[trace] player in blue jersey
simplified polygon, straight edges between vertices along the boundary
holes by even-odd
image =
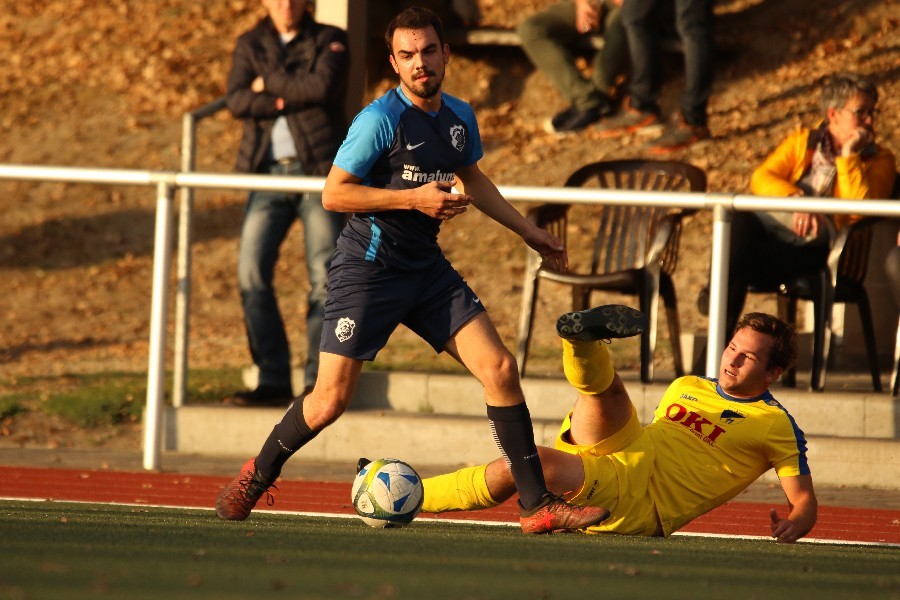
[[[279,475],[285,461],[345,411],[356,389],[363,363],[374,358],[396,328],[403,323],[439,352],[445,351],[468,368],[484,386],[487,413],[495,440],[507,461],[520,496],[522,530],[531,533],[578,529],[601,522],[610,512],[595,506],[576,507],[548,492],[514,358],[503,345],[481,302],[444,256],[436,240],[441,223],[465,212],[470,204],[515,233],[557,270],[567,269],[567,255],[559,240],[527,220],[511,206],[477,164],[483,152],[475,116],[469,104],[440,91],[450,55],[439,17],[427,9],[413,7],[400,12],[389,25],[385,37],[392,64],[401,84],[365,108],[355,119],[327,177],[322,204],[329,210],[352,214],[339,239],[329,272],[318,378],[311,394],[295,400],[267,439],[258,457],[249,460],[217,499],[217,513],[224,519],[243,520]]]
[[[806,455],[806,440],[789,413],[779,404],[767,389],[796,358],[796,335],[787,324],[770,315],[752,312],[741,319],[722,357],[718,379],[690,376],[675,379],[660,400],[651,423],[642,428],[633,405],[613,367],[603,339],[611,337],[609,322],[634,309],[613,305],[561,316],[556,327],[563,340],[563,368],[569,382],[580,392],[574,407],[564,420],[554,448],[539,449],[550,489],[567,495],[573,504],[608,507],[612,516],[586,532],[666,537],[699,516],[728,501],[770,469],[775,469],[790,507],[786,516],[770,511],[771,535],[780,542],[792,543],[808,533],[816,521],[817,503]],[[502,460],[424,480],[423,513],[490,508],[511,497],[516,488]]]

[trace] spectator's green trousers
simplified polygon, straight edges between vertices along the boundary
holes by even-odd
[[[591,79],[586,79],[576,66],[576,58],[588,44],[585,34],[577,32],[575,24],[575,5],[573,1],[565,0],[525,19],[517,28],[524,50],[535,66],[549,77],[562,96],[577,109],[582,111],[597,107],[609,100],[609,93],[617,77],[625,73],[629,68],[628,42],[619,18],[619,8],[611,5],[604,6],[602,32],[604,39],[603,49],[594,53]]]

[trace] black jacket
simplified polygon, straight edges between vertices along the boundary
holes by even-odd
[[[349,62],[346,33],[338,28],[317,23],[307,14],[301,22],[298,35],[283,49],[277,31],[269,18],[264,18],[253,28],[239,37],[233,55],[233,63],[227,86],[227,106],[235,117],[243,119],[243,134],[235,168],[240,172],[259,173],[268,161],[272,126],[277,117],[285,115],[294,140],[298,157],[308,175],[326,175],[347,130],[344,110]],[[249,88],[256,76],[263,76],[265,91],[257,94]],[[284,109],[276,110],[276,99],[284,98]]]

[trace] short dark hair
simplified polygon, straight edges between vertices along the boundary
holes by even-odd
[[[841,109],[857,92],[871,97],[873,102],[877,104],[878,98],[878,89],[872,80],[866,76],[850,72],[844,72],[831,75],[825,79],[821,93],[821,105],[823,112],[827,112],[829,108]]]
[[[388,25],[385,34],[385,42],[391,56],[393,53],[393,49],[392,45],[394,33],[398,29],[425,29],[429,27],[433,28],[437,35],[442,48],[444,44],[444,30],[442,22],[439,16],[431,10],[420,6],[412,6],[405,9],[395,16]]]
[[[797,334],[792,326],[773,315],[755,312],[745,314],[738,322],[735,328],[735,333],[743,329],[748,328],[754,331],[768,335],[772,338],[772,345],[769,356],[767,368],[779,367],[785,370],[793,366],[796,360],[798,351],[797,346]]]

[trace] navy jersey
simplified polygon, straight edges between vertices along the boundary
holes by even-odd
[[[418,187],[432,181],[453,181],[457,169],[475,164],[484,155],[474,113],[468,103],[443,93],[441,108],[435,113],[428,113],[413,105],[397,87],[373,102],[357,115],[334,161],[336,166],[361,179],[363,185],[388,189],[406,189]],[[442,254],[436,240],[441,221],[416,210],[389,210],[353,215],[338,240],[338,248],[353,257],[380,262],[386,266],[405,269],[424,268]]]

